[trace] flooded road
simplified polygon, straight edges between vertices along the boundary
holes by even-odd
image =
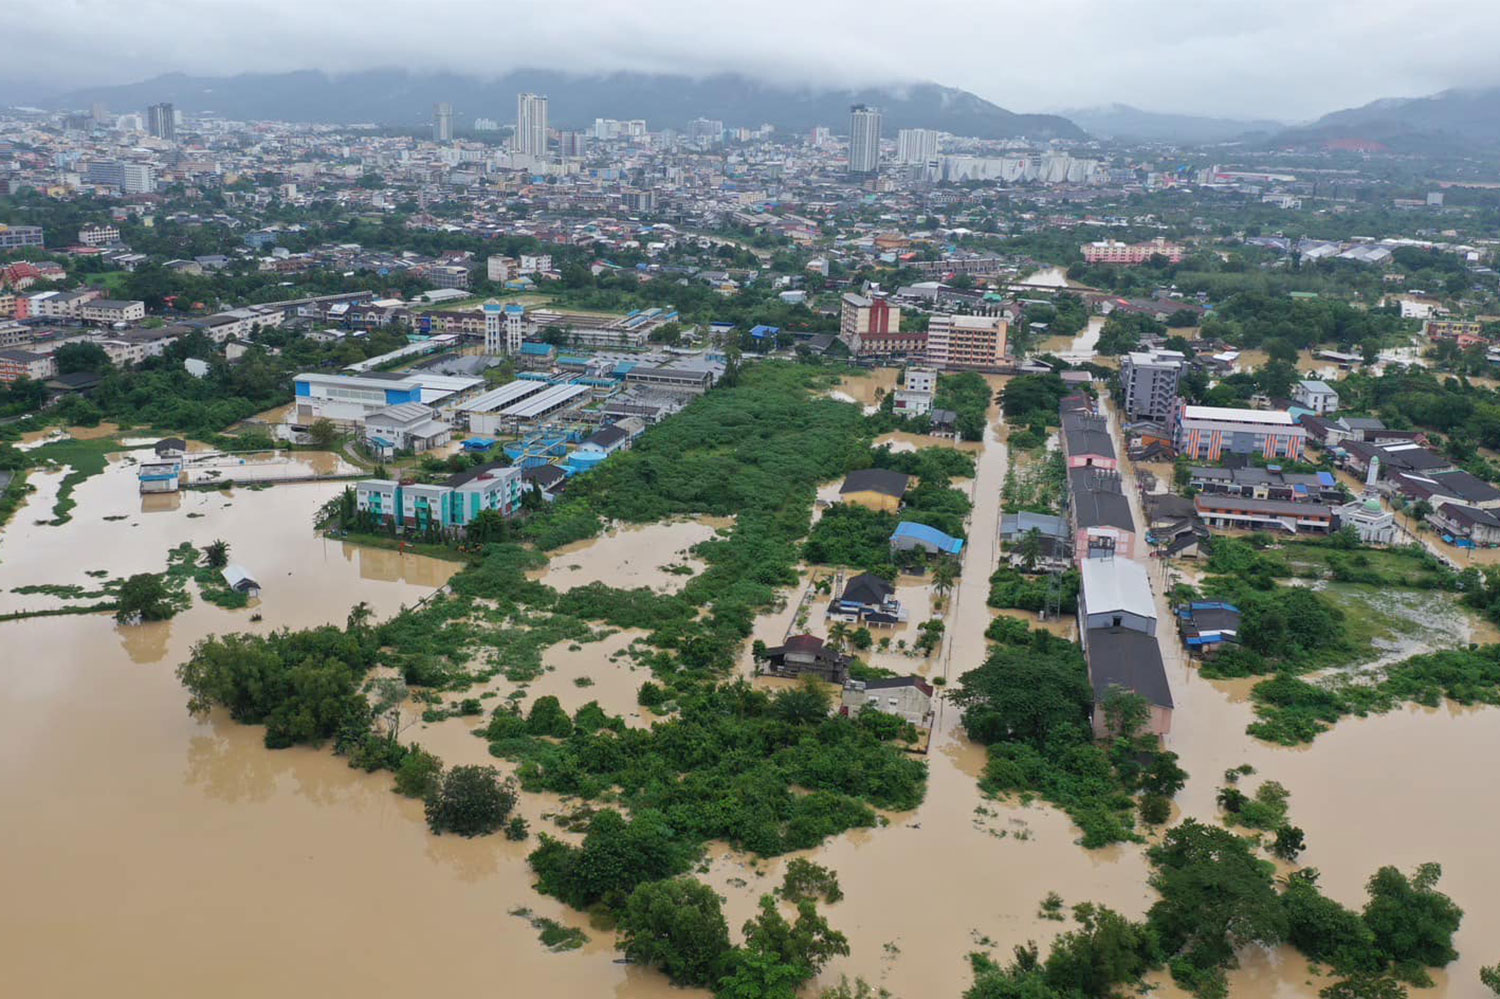
[[[641,999],[705,995],[671,988],[661,976],[617,964],[612,936],[533,891],[524,856],[536,843],[430,837],[417,804],[391,794],[388,776],[356,773],[326,750],[265,751],[258,728],[190,717],[173,669],[199,637],[224,631],[339,623],[359,599],[384,618],[445,582],[456,564],[320,540],[310,530],[314,510],[343,487],[328,483],[140,498],[131,467],[122,461],[78,485],[73,521],[59,527],[34,523],[50,511],[60,472],[34,473],[35,492],[0,536],[0,611],[59,605],[60,598],[12,591],[39,583],[98,586],[90,571],[161,571],[171,545],[222,538],[266,586],[258,605],[231,612],[201,602],[165,623],[124,629],[102,614],[0,623],[0,801],[0,891],[15,903],[0,912],[0,962],[16,995],[160,997],[212,992],[228,996],[330,994],[407,995],[434,987],[525,995]],[[1494,856],[1495,795],[1478,762],[1500,756],[1500,711],[1446,706],[1343,721],[1310,746],[1286,750],[1247,737],[1249,681],[1208,682],[1185,663],[1168,626],[1163,647],[1176,704],[1171,745],[1192,777],[1177,801],[1183,814],[1216,821],[1215,794],[1224,770],[1246,762],[1291,790],[1290,817],[1308,836],[1302,863],[1322,869],[1324,889],[1349,906],[1362,904],[1364,880],[1381,864],[1443,863],[1443,886],[1466,911],[1457,961],[1423,997],[1479,999],[1478,966],[1500,959],[1500,864]],[[1069,904],[1096,900],[1138,918],[1154,900],[1141,845],[1086,852],[1068,818],[1049,805],[990,802],[977,789],[985,752],[964,738],[956,709],[939,699],[925,803],[881,828],[851,832],[805,854],[837,870],[847,898],[823,911],[853,947],[820,980],[859,975],[901,997],[957,997],[971,981],[965,954],[986,949],[1004,960],[1014,944],[1047,941],[1071,925],[1038,919],[1039,901],[1054,890]],[[927,661],[893,656],[890,666],[955,681],[985,656],[987,578],[998,557],[999,496],[1009,459],[993,411],[971,488],[975,506],[943,648]],[[642,678],[623,653],[639,633],[618,632],[599,641],[553,645],[543,656],[552,670],[529,685],[527,700],[552,693],[568,711],[593,698],[637,726],[652,719],[632,701]],[[663,585],[687,577],[632,578],[678,560],[691,539],[680,525],[639,550],[628,532],[556,556],[553,585],[598,578],[624,585]],[[716,847],[704,878],[722,894],[735,938],[759,895],[777,886],[787,857],[758,863]],[[1231,979],[1231,996],[1282,999],[1314,994],[1305,962],[1288,949],[1247,955]],[[469,718],[404,731],[452,762],[493,762]],[[578,953],[550,954],[509,910],[518,905],[586,931],[591,941]],[[795,617],[801,586],[786,593],[786,608],[757,620],[755,635],[777,645]],[[519,810],[538,832],[558,800],[526,794]],[[907,583],[901,597],[927,616],[920,583]],[[823,624],[815,601],[809,624]]]
[[[1191,777],[1175,800],[1183,815],[1217,822],[1215,798],[1225,770],[1247,762],[1257,770],[1256,780],[1277,780],[1291,792],[1290,821],[1305,831],[1308,846],[1298,864],[1320,869],[1323,891],[1356,910],[1364,904],[1364,881],[1383,864],[1409,870],[1420,862],[1437,861],[1445,868],[1441,886],[1466,912],[1455,945],[1461,957],[1443,972],[1433,972],[1438,987],[1418,994],[1435,999],[1480,999],[1487,994],[1477,979],[1479,967],[1494,962],[1500,950],[1500,862],[1494,854],[1492,832],[1498,817],[1492,781],[1476,780],[1472,761],[1492,759],[1500,747],[1500,711],[1447,704],[1434,710],[1412,706],[1383,716],[1344,719],[1313,743],[1293,748],[1264,743],[1244,733],[1254,716],[1248,695],[1256,680],[1215,681],[1202,678],[1188,662],[1170,625],[1157,630],[1175,704],[1169,745]],[[1231,996],[1284,999],[1311,994],[1305,962],[1288,947],[1269,955],[1256,955],[1230,976]],[[1158,621],[1169,621],[1162,565],[1142,555],[1155,591]],[[1128,494],[1137,523],[1143,522],[1129,461],[1123,460]],[[1110,421],[1117,448],[1121,447],[1117,415],[1111,407]]]
[[[939,700],[930,754],[927,797],[915,812],[890,815],[888,827],[850,832],[802,854],[837,870],[846,900],[824,908],[830,924],[848,936],[852,954],[831,964],[819,981],[823,986],[836,983],[840,975],[861,976],[901,997],[958,997],[970,983],[967,953],[992,947],[997,955],[1008,959],[1011,946],[1034,939],[1044,944],[1068,925],[1037,919],[1038,905],[1053,890],[1071,903],[1098,900],[1137,917],[1152,900],[1144,857],[1138,847],[1088,852],[1074,845],[1079,834],[1065,815],[1048,806],[990,801],[977,786],[986,752],[963,736],[958,709]],[[974,504],[960,582],[952,595],[944,647],[928,661],[880,662],[898,670],[945,678],[950,685],[987,655],[983,633],[992,616],[986,602],[990,573],[998,558],[999,495],[1007,465],[1007,450],[997,434],[998,412],[993,408],[972,487]],[[706,878],[725,897],[728,919],[735,928],[752,914],[757,896],[777,886],[787,857],[756,864],[720,848]],[[793,616],[798,590],[765,631],[756,636],[778,641]],[[821,634],[821,606],[814,605],[811,628]],[[912,599],[904,585],[901,600]]]

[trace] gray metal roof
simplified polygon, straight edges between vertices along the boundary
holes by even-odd
[[[1076,524],[1080,529],[1103,526],[1134,531],[1135,526],[1128,500],[1123,493],[1119,476],[1096,468],[1082,467],[1069,470],[1068,476],[1071,505]]]
[[[1089,629],[1086,640],[1089,678],[1097,700],[1102,700],[1113,686],[1141,694],[1152,704],[1169,708],[1175,706],[1156,636],[1121,627]]]

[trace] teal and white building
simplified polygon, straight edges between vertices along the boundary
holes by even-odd
[[[371,514],[384,523],[406,529],[424,530],[435,529],[463,531],[482,511],[491,510],[509,518],[519,512],[524,487],[520,467],[492,464],[477,467],[451,477],[442,484],[404,483],[387,479],[364,480],[356,483],[356,506],[359,511]]]

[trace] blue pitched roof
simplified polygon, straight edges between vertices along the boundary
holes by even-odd
[[[956,555],[961,551],[964,543],[962,539],[954,538],[927,525],[904,521],[899,523],[892,536],[892,540],[905,537],[932,546],[941,552]]]
[[[528,355],[535,355],[546,356],[551,354],[554,349],[553,345],[545,343],[528,341],[521,344],[521,353]]]
[[[768,337],[773,337],[779,334],[781,328],[767,325],[757,325],[750,330],[750,335],[758,339]]]

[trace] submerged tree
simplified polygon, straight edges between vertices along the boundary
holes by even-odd
[[[452,832],[468,837],[493,833],[501,827],[516,803],[517,793],[513,783],[501,780],[497,769],[489,766],[457,766],[442,776],[426,798],[426,815],[429,826],[434,833]]]
[[[223,569],[228,563],[230,548],[228,542],[221,539],[217,539],[202,548],[205,564],[209,567],[215,569]]]
[[[126,624],[144,621],[166,620],[176,612],[162,574],[140,573],[131,576],[122,583],[117,596],[116,620]]]

